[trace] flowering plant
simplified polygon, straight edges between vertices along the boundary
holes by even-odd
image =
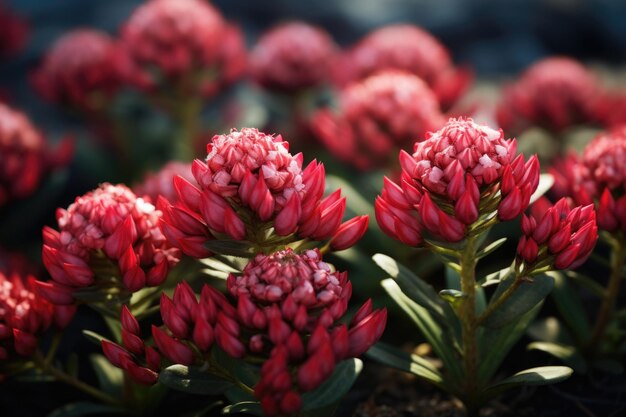
[[[379,225],[384,232],[410,246],[423,247],[440,257],[447,266],[447,288],[438,292],[387,255],[379,254],[374,257],[375,262],[393,278],[382,282],[386,291],[413,320],[442,362],[444,369],[439,369],[428,361],[415,355],[409,355],[381,345],[372,355],[391,365],[408,371],[457,396],[464,404],[469,415],[476,415],[485,401],[505,390],[518,385],[556,382],[568,377],[572,370],[565,367],[545,367],[528,369],[499,381],[493,381],[494,375],[505,356],[537,313],[543,300],[553,287],[553,279],[545,272],[555,269],[564,269],[581,263],[590,253],[597,237],[593,206],[571,208],[563,201],[539,215],[523,216],[522,225],[523,236],[519,241],[516,258],[511,266],[483,277],[478,277],[475,270],[478,262],[501,246],[505,238],[487,244],[491,228],[498,223],[514,219],[527,208],[540,182],[539,166],[535,155],[525,162],[522,155],[516,156],[516,140],[504,138],[502,132],[475,123],[470,119],[451,119],[442,129],[429,135],[425,141],[416,143],[413,155],[401,150],[402,174],[399,185],[386,178],[381,196],[376,200],[376,215]],[[487,302],[486,290],[493,285],[497,288]]]

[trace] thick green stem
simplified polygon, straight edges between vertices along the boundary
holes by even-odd
[[[623,236],[612,245],[611,260],[611,272],[607,286],[602,301],[600,308],[598,312],[592,334],[586,350],[592,351],[596,348],[604,336],[607,326],[610,321],[619,292],[621,281],[623,278],[622,269],[626,259],[626,245]]]
[[[463,302],[459,311],[459,317],[461,321],[462,329],[463,358],[465,374],[465,386],[462,400],[467,410],[468,417],[473,417],[478,415],[479,406],[476,401],[478,397],[478,347],[476,333],[477,324],[476,313],[476,291],[475,287],[476,283],[475,278],[476,256],[475,237],[471,236],[467,238],[466,245],[462,252],[460,263],[461,290],[464,295]]]
[[[54,377],[58,381],[62,382],[74,387],[79,390],[106,404],[117,406],[121,406],[121,403],[115,398],[103,392],[92,386],[87,384],[72,376],[55,367],[46,361],[41,352],[37,351],[33,357],[33,361],[38,368],[44,372]]]

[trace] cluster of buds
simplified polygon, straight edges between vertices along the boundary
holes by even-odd
[[[568,197],[578,204],[596,204],[598,227],[609,232],[613,232],[626,229],[626,128],[619,127],[600,134],[591,141],[586,147],[581,158],[574,154],[569,155],[566,159],[557,162],[549,171],[555,176],[554,196],[559,197]]]
[[[515,218],[525,210],[539,182],[539,164],[535,155],[525,162],[522,154],[516,156],[516,140],[504,138],[503,133],[475,123],[470,119],[451,119],[442,129],[428,135],[425,141],[416,143],[413,156],[402,150],[399,157],[402,170],[400,186],[385,177],[382,195],[377,198],[375,206],[378,224],[385,233],[411,246],[418,246],[424,243],[423,234],[425,229],[438,239],[448,242],[459,242],[468,235],[481,232],[498,220],[506,221]]]
[[[73,292],[78,289],[94,286],[105,294],[134,292],[146,286],[158,286],[166,279],[169,269],[178,262],[178,250],[170,247],[157,225],[162,214],[151,204],[135,196],[130,189],[122,185],[105,184],[95,190],[77,198],[67,209],[57,209],[58,231],[48,227],[43,228],[43,262],[54,281],[39,283],[42,291],[54,304],[70,304],[74,302]]]
[[[238,324],[235,320],[236,311],[223,294],[208,285],[204,285],[198,299],[186,281],[176,286],[171,300],[167,295],[162,294],[160,305],[161,314],[164,325],[160,327],[152,325],[152,335],[156,348],[145,344],[138,321],[127,308],[123,307],[121,316],[122,328],[122,345],[105,340],[101,341],[104,354],[113,365],[124,370],[136,382],[147,385],[156,384],[162,364],[162,356],[172,363],[185,365],[200,364],[206,359],[205,355],[216,343],[226,352],[233,357],[240,358],[245,355],[245,346],[237,338],[239,330]]]
[[[164,86],[175,89],[184,94],[195,94],[198,90],[203,95],[208,96],[213,94],[225,84],[239,77],[245,68],[245,48],[241,32],[235,27],[228,24],[214,7],[208,3],[200,0],[154,0],[140,6],[124,25],[121,36],[122,43],[134,67],[129,76],[129,81],[141,89],[150,90]]]
[[[95,111],[103,108],[122,84],[122,73],[127,70],[124,57],[116,43],[108,34],[99,31],[87,29],[80,29],[69,33],[57,40],[44,58],[40,68],[33,75],[31,79],[35,88],[42,97],[51,102],[64,104],[83,111]]]
[[[440,109],[438,100],[428,86],[418,77],[409,73],[389,71],[374,75],[352,84],[339,93],[339,115],[334,115],[329,109],[320,110],[313,118],[312,126],[316,135],[335,156],[361,170],[390,165],[389,155],[395,154],[398,150],[412,145],[416,137],[423,137],[426,132],[438,129],[445,121]]]
[[[14,355],[25,357],[31,356],[37,348],[39,336],[54,324],[59,328],[65,328],[71,320],[75,311],[75,306],[55,306],[46,299],[40,296],[36,290],[36,281],[34,277],[30,276],[23,277],[15,272],[9,276],[0,271],[0,365],[11,360]]]
[[[135,194],[151,202],[155,203],[160,196],[171,202],[177,201],[176,189],[175,191],[173,180],[175,176],[180,176],[185,180],[192,184],[197,185],[191,171],[191,164],[177,161],[173,161],[168,163],[156,173],[148,173],[142,182],[134,186],[133,190]]]
[[[207,146],[208,155],[205,162],[196,159],[192,165],[192,171],[199,188],[180,177],[175,177],[174,184],[179,199],[173,204],[160,198],[158,206],[163,212],[162,230],[172,244],[188,255],[194,257],[205,257],[211,255],[204,243],[216,237],[226,237],[240,241],[245,240],[250,242],[255,252],[271,252],[276,248],[299,239],[309,238],[318,241],[330,239],[330,247],[336,251],[353,246],[367,230],[368,216],[359,216],[342,223],[342,219],[346,206],[339,189],[324,199],[325,173],[323,165],[314,161],[302,170],[303,154],[291,155],[288,150],[288,143],[282,140],[281,136],[270,136],[251,128],[245,128],[240,131],[233,130],[229,135],[216,135]]]
[[[576,61],[568,58],[557,57],[543,60],[530,67],[517,82],[505,89],[504,96],[497,110],[497,119],[501,128],[508,132],[518,133],[532,126],[539,126],[551,131],[560,132],[574,125],[584,123],[594,123],[598,121],[598,107],[601,103],[603,94],[599,84],[592,73]]]
[[[0,162],[0,206],[13,199],[28,197],[36,190],[46,173],[54,168],[65,165],[69,160],[72,154],[72,142],[65,139],[55,152],[49,150],[42,134],[31,124],[26,115],[0,103]]]
[[[295,21],[280,25],[272,29],[260,38],[250,55],[250,75],[258,84],[267,89],[282,92],[296,92],[309,88],[318,86],[328,80],[337,48],[332,39],[324,30],[302,22]]]
[[[383,70],[399,70],[408,72],[417,76],[426,82],[435,94],[444,110],[448,110],[460,97],[468,87],[472,79],[472,74],[466,70],[461,70],[454,67],[447,49],[435,38],[427,32],[415,26],[407,25],[392,25],[377,30],[369,34],[350,50],[345,53],[338,62],[335,78],[341,86],[367,77]]]
[[[22,50],[27,40],[29,33],[29,26],[27,22],[15,14],[0,2],[0,60],[11,56]]]
[[[565,198],[560,200],[553,206],[545,207],[545,204],[533,204],[530,216],[523,215],[521,224],[523,235],[519,242],[517,249],[518,261],[516,265],[519,269],[525,263],[525,272],[529,273],[535,270],[552,266],[557,269],[576,268],[585,262],[595,246],[598,236],[598,229],[596,225],[596,215],[593,205],[570,207],[570,202]]]
[[[236,318],[242,329],[241,336],[248,336],[248,348],[251,354],[269,358],[262,367],[260,380],[255,387],[255,393],[267,415],[289,415],[298,411],[301,405],[300,392],[312,391],[332,375],[335,366],[339,361],[361,355],[380,338],[386,323],[386,309],[373,311],[370,300],[355,314],[349,327],[344,324],[338,324],[338,320],[345,314],[352,289],[346,273],[334,271],[322,258],[319,250],[308,250],[300,254],[289,249],[268,255],[258,255],[249,262],[240,276],[230,275],[227,281],[228,292],[235,297],[237,307]]]

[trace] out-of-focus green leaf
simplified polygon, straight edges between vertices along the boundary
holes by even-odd
[[[576,293],[568,283],[566,278],[562,273],[554,271],[549,274],[554,280],[554,289],[552,296],[556,304],[560,314],[570,330],[573,332],[578,344],[582,344],[590,338],[591,334],[591,328],[587,317],[585,313],[585,309],[580,300],[580,296]]]
[[[103,355],[97,354],[92,354],[89,358],[98,379],[99,387],[105,392],[113,396],[120,395],[123,382],[123,371],[120,369],[112,365]]]
[[[303,402],[302,411],[306,412],[308,411],[319,410],[338,403],[345,394],[349,391],[362,369],[363,365],[362,361],[355,358],[338,363],[331,377],[313,391],[305,393],[302,397]]]
[[[532,204],[548,191],[554,183],[554,178],[551,174],[545,173],[540,175],[540,178],[538,186],[535,192],[531,196],[529,204]]]
[[[159,376],[159,382],[172,389],[192,394],[209,395],[215,395],[223,393],[233,385],[231,382],[211,374],[206,371],[194,366],[186,366],[177,364],[164,369]]]
[[[561,366],[548,366],[528,369],[521,371],[490,386],[483,392],[483,397],[490,398],[496,396],[509,389],[520,386],[538,386],[551,384],[560,382],[570,377],[573,372],[572,368]]]
[[[560,360],[565,364],[572,368],[579,373],[586,373],[588,367],[586,361],[574,346],[547,342],[532,342],[527,347],[528,350],[538,350],[549,354]]]

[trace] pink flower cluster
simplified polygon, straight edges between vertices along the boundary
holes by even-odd
[[[549,172],[556,178],[552,193],[556,198],[569,197],[577,204],[595,204],[598,215],[597,222],[600,229],[612,232],[626,229],[626,127],[618,127],[598,135],[587,145],[581,157],[571,154],[566,158],[555,163]]]
[[[9,361],[14,354],[23,357],[31,356],[37,348],[39,336],[54,324],[60,328],[64,328],[71,321],[76,308],[72,306],[55,306],[36,292],[35,278],[31,276],[22,277],[16,273],[10,275],[0,272],[0,365],[5,361]]]
[[[451,119],[441,130],[428,134],[426,140],[415,144],[414,154],[400,151],[400,161],[402,173],[399,185],[386,178],[381,196],[377,198],[375,206],[378,224],[384,232],[408,245],[417,246],[422,244],[424,228],[436,238],[449,242],[461,241],[468,233],[468,227],[479,221],[488,221],[487,215],[496,210],[499,220],[512,220],[524,211],[539,182],[539,164],[535,155],[525,162],[523,155],[516,156],[516,140],[504,138],[503,133],[475,123],[470,119]]]
[[[362,170],[391,165],[390,156],[398,149],[406,148],[414,143],[417,138],[423,137],[426,132],[440,128],[446,122],[440,110],[438,100],[426,84],[419,78],[409,73],[388,71],[368,77],[352,84],[340,91],[339,100],[339,114],[335,115],[329,110],[321,110],[313,117],[312,126],[317,136],[336,157]]]
[[[142,5],[136,9],[122,29],[121,40],[123,46],[134,66],[130,79],[133,84],[141,88],[150,90],[160,86],[167,86],[178,89],[185,93],[200,91],[204,95],[212,95],[222,86],[236,78],[242,73],[245,67],[245,48],[241,32],[236,28],[228,24],[214,7],[205,1],[197,0],[153,0]]]
[[[258,84],[267,89],[285,92],[296,92],[308,88],[317,87],[329,79],[331,70],[337,47],[330,36],[321,29],[299,21],[293,21],[278,26],[265,33],[258,41],[250,55],[250,75]]]
[[[10,200],[27,197],[35,191],[43,179],[44,175],[49,171],[57,167],[67,164],[72,154],[72,143],[68,140],[63,141],[56,151],[51,151],[45,141],[43,136],[30,122],[26,115],[0,103],[0,207]]]
[[[180,177],[176,177],[174,185],[179,199],[173,204],[161,199],[158,207],[163,211],[162,229],[169,241],[188,255],[194,257],[205,257],[211,255],[203,243],[219,234],[237,240],[246,240],[258,246],[270,238],[268,232],[292,241],[296,240],[290,235],[322,241],[330,238],[333,249],[340,250],[351,246],[366,232],[368,216],[359,216],[342,224],[342,219],[345,209],[345,198],[341,198],[339,189],[324,199],[325,174],[323,165],[314,161],[302,170],[302,154],[290,155],[287,144],[280,136],[271,136],[250,128],[245,128],[240,131],[233,130],[229,135],[216,135],[207,146],[208,155],[205,162],[196,159],[191,167],[199,188]]]
[[[543,210],[541,206],[534,205],[529,216],[523,215],[521,225],[524,234],[518,244],[517,253],[519,258],[529,265],[533,265],[538,261],[544,261],[558,269],[576,268],[586,261],[595,246],[598,236],[598,229],[596,225],[596,214],[592,205],[582,206],[571,208],[567,199],[560,199],[555,205]],[[546,258],[546,253],[554,259]]]
[[[47,53],[39,69],[33,74],[32,81],[39,94],[49,101],[68,105],[83,110],[98,110],[107,104],[108,99],[122,86],[122,73],[128,70],[126,60],[115,41],[107,34],[99,31],[87,29],[80,29],[69,33],[58,39]]]
[[[519,80],[505,89],[504,95],[497,111],[498,124],[507,132],[518,133],[532,126],[537,126],[558,132],[577,124],[586,123],[595,123],[599,121],[598,106],[602,104],[603,93],[599,84],[591,72],[575,60],[562,57],[555,57],[542,60],[527,69]]]
[[[161,213],[151,204],[135,196],[130,189],[122,185],[102,184],[99,188],[80,197],[66,209],[59,209],[57,213],[58,231],[48,227],[44,228],[43,262],[54,281],[38,283],[45,295],[56,304],[70,304],[74,302],[72,291],[95,285],[119,287],[134,292],[146,286],[157,286],[164,281],[170,268],[178,262],[178,251],[170,247],[158,226]]]
[[[454,67],[447,49],[432,35],[416,26],[406,25],[391,25],[372,32],[344,54],[337,64],[336,79],[339,85],[345,85],[351,82],[362,79],[384,70],[399,70],[408,72],[421,78],[434,92],[444,110],[449,109],[457,100],[470,84],[473,75],[465,70],[460,70]]]

